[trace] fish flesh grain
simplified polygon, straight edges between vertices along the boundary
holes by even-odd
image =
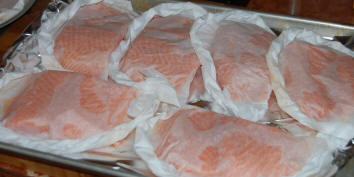
[[[276,36],[253,24],[248,24],[225,20],[220,22],[220,25],[215,33],[214,39],[209,49],[215,65],[217,81],[222,90],[227,90],[235,103],[248,104],[266,103],[270,96],[272,90],[271,87],[269,70],[268,69],[265,56],[269,47]]]
[[[283,82],[282,90],[278,88],[278,81],[274,82],[277,89],[275,89],[280,107],[290,115],[301,123],[322,133],[340,138],[347,142],[354,137],[354,57],[326,46],[316,45],[300,40],[293,40],[281,49],[278,55],[278,63],[276,67],[284,81]],[[279,78],[278,73],[274,78]]]
[[[178,176],[186,176],[190,177],[199,176],[261,177],[273,177],[292,176],[296,174],[306,166],[309,159],[313,159],[313,154],[326,146],[325,140],[309,136],[301,136],[297,137],[287,132],[277,128],[234,117],[224,115],[200,108],[189,106],[185,106],[175,113],[169,119],[163,120],[159,120],[149,134],[156,155],[160,159],[174,166],[178,172]],[[316,162],[310,173],[314,172],[318,166],[331,163],[331,159],[320,162]],[[325,155],[322,151],[319,155],[320,156]]]
[[[119,68],[122,72],[128,75],[133,81],[141,81],[145,79],[143,72],[145,70],[153,69],[163,74],[176,90],[180,101],[186,102],[189,95],[189,88],[195,74],[200,65],[199,60],[195,53],[190,41],[189,32],[193,22],[191,19],[184,17],[172,15],[173,16],[161,17],[155,17],[149,22],[145,28],[132,44],[130,48],[122,59]]]
[[[112,81],[104,81],[97,78],[77,73],[60,71],[48,71],[44,72],[28,75],[20,79],[22,84],[21,89],[15,89],[16,93],[11,93],[14,97],[3,102],[6,108],[2,118],[4,126],[22,134],[51,139],[76,139],[83,138],[113,129],[116,126],[131,120],[127,115],[127,113],[130,103],[137,95],[137,89],[125,85],[117,84]],[[7,91],[1,90],[2,94],[6,94],[14,89],[7,89]]]
[[[354,58],[345,54],[326,47],[316,46],[306,42],[298,41],[293,41],[282,50],[279,56],[279,67],[284,76],[286,90],[291,97],[305,114],[317,121],[326,121],[338,119],[347,119],[351,116],[353,119],[354,111]]]
[[[124,37],[132,18],[127,14],[116,10],[101,3],[95,3],[97,4],[88,5],[81,7],[75,15],[64,27],[59,34],[55,41],[54,50],[54,55],[63,68],[73,71],[93,76],[102,77],[108,74],[108,65],[111,53],[119,44]]]

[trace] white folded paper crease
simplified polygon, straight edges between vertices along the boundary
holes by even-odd
[[[308,141],[308,144],[312,149],[305,162],[302,168],[291,177],[303,177],[307,176],[316,177],[330,177],[337,171],[338,167],[332,163],[334,159],[334,154],[338,149],[338,144],[344,145],[343,142],[336,138],[330,137],[326,135],[320,133],[316,135],[306,133],[299,129],[291,133],[298,138],[304,138],[305,141]],[[170,113],[149,119],[140,123],[139,124],[136,129],[135,143],[134,145],[136,153],[147,165],[149,168],[156,176],[163,177],[167,176],[172,177],[177,177],[181,175],[174,166],[158,158],[155,152],[151,135],[156,124],[160,120],[165,120],[170,118],[177,110],[170,109]],[[327,141],[324,141],[330,139],[328,138],[332,138],[333,142]],[[185,108],[183,105],[181,109]],[[189,107],[186,104],[185,107]]]
[[[138,95],[130,104],[128,111],[128,115],[135,118],[129,122],[121,124],[111,130],[95,135],[86,138],[80,139],[52,140],[19,134],[8,128],[4,127],[2,123],[0,125],[0,141],[28,148],[73,158],[83,158],[91,156],[88,153],[80,154],[82,152],[107,146],[125,138],[135,129],[137,125],[151,118],[164,114],[168,109],[160,109],[163,107],[173,106],[178,107],[179,105],[177,96],[175,91],[167,81],[167,79],[155,78],[148,75],[146,81],[135,83],[131,82],[130,85],[138,89]],[[6,94],[0,94],[0,99],[1,117],[4,116],[2,100],[5,100],[15,96],[20,93],[24,89],[26,85],[22,78],[29,73],[6,73],[0,80],[0,89],[2,93],[8,93]]]
[[[342,139],[346,144],[350,139],[354,138],[354,112],[344,121],[339,120],[319,121],[307,115],[300,109],[299,105],[292,100],[290,96],[287,92],[285,83],[284,76],[280,70],[279,65],[279,54],[287,45],[293,41],[302,41],[318,46],[325,46],[330,48],[341,52],[347,55],[354,57],[354,52],[344,46],[340,43],[335,41],[330,41],[323,38],[320,35],[305,29],[294,29],[296,28],[283,31],[279,37],[275,40],[273,42],[267,54],[267,63],[270,70],[272,81],[272,86],[278,102],[280,108],[289,114],[301,123],[324,134],[337,137]]]
[[[210,51],[210,47],[216,34],[215,34],[222,21],[231,21],[256,25],[270,33],[274,34],[271,30],[257,14],[238,10],[234,10],[216,14],[210,13],[196,21],[193,26],[190,33],[192,44],[195,49],[197,54],[200,59],[202,66],[202,73],[206,91],[207,98],[211,97],[212,101],[212,110],[219,113],[236,116],[253,121],[257,121],[262,119],[268,108],[268,101],[250,104],[242,103],[235,103],[227,89],[222,90],[218,83],[216,76],[217,76],[213,58]]]
[[[81,0],[79,1],[74,1],[64,8],[64,10],[58,13],[54,13],[46,10],[42,16],[42,22],[41,26],[38,31],[38,42],[39,50],[41,57],[41,65],[44,69],[51,70],[65,70],[57,60],[54,55],[54,45],[56,37],[58,36],[63,27],[69,20],[73,18],[78,11],[80,7],[91,4],[102,2],[110,7],[115,9],[118,11],[126,13],[134,17],[138,15],[133,11],[130,0]],[[102,78],[107,80],[108,76],[108,69]]]
[[[174,15],[178,15],[192,19],[196,19],[206,14],[208,12],[201,7],[192,3],[186,2],[188,3],[164,3],[152,8],[145,12],[140,16],[134,19],[129,28],[124,40],[120,42],[120,45],[112,53],[109,66],[109,75],[112,79],[116,81],[130,79],[126,74],[119,71],[119,67],[121,59],[122,59],[134,41],[147,25],[153,17],[158,16],[164,17]],[[186,100],[189,94],[185,94],[186,98],[183,98],[179,100]],[[158,71],[153,72],[158,74]],[[189,86],[186,90],[189,91]]]

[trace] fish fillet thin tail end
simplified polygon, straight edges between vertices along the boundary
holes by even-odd
[[[312,154],[310,158],[309,157],[306,163],[300,171],[296,173],[293,177],[302,177],[306,176],[317,177],[329,177],[333,176],[338,169],[337,165],[334,163],[335,157],[336,152],[341,148],[339,147],[344,147],[346,143],[343,142],[345,141],[340,140],[337,138],[322,134],[319,133],[317,136],[318,137],[325,139],[325,141],[314,142]]]
[[[311,176],[312,177],[329,177],[333,176],[338,169],[338,167],[335,162],[338,153],[346,150],[349,148],[348,143],[351,139],[345,139],[339,138],[335,136],[322,133],[318,131],[316,138],[322,139],[324,141],[316,141],[312,142],[313,144],[313,151],[311,156],[306,163],[302,170],[295,174],[293,177]],[[312,136],[308,134],[303,132],[299,131],[294,132],[290,132],[296,136]]]
[[[178,174],[176,169],[171,165],[161,160],[156,156],[153,145],[151,143],[148,136],[147,135],[148,130],[151,128],[147,122],[146,122],[139,124],[136,129],[136,134],[134,147],[139,157],[142,158],[145,162],[149,162],[150,163],[146,163],[156,176],[163,177],[163,176],[174,177],[178,177],[177,173]]]

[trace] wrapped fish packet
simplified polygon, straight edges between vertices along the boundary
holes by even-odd
[[[62,71],[49,70],[44,72],[28,74],[22,73],[6,73],[0,80],[0,88],[1,122],[0,131],[2,135],[0,141],[55,154],[66,156],[72,158],[85,158],[90,156],[89,150],[99,151],[103,148],[116,143],[115,147],[120,148],[122,152],[130,150],[133,152],[131,142],[128,137],[134,130],[138,123],[147,119],[158,116],[159,109],[162,103],[172,105],[178,106],[178,100],[175,92],[166,80],[149,77],[146,81],[130,85],[117,84],[112,81],[105,81],[101,79],[78,73]],[[118,156],[110,158],[120,159]],[[92,158],[95,153],[91,153]],[[126,160],[126,156],[122,156]]]
[[[60,70],[72,71],[99,77],[103,79],[108,79],[108,66],[111,53],[119,44],[125,35],[129,25],[133,18],[137,16],[135,12],[133,12],[130,1],[124,0],[84,0],[80,1],[74,1],[61,11],[59,13],[55,13],[48,11],[42,15],[42,23],[38,31],[38,48],[41,58],[40,63],[41,69]],[[18,66],[22,62],[17,62]]]
[[[135,148],[137,153],[147,164],[153,173],[157,176],[238,176],[256,177],[258,176],[271,177],[294,176],[330,176],[336,172],[337,168],[332,162],[334,158],[333,154],[337,149],[326,142],[327,141],[319,136],[307,135],[304,134],[296,136],[278,128],[269,126],[235,117],[228,116],[192,106],[183,106],[180,110],[173,111],[172,115],[161,119],[149,119],[138,126],[136,130],[136,139]]]
[[[161,11],[182,7],[170,5],[149,14],[158,13],[146,21],[140,21],[144,27],[140,28],[141,24],[133,26],[128,32],[126,41],[113,52],[112,56],[108,55],[112,51],[113,45],[103,47],[105,62],[108,56],[112,67],[109,74],[118,84],[133,88],[140,97],[130,102],[126,115],[125,123],[117,125],[113,129],[82,138],[47,139],[42,132],[42,137],[24,135],[3,126],[6,121],[1,121],[0,132],[6,137],[1,137],[0,140],[8,143],[78,159],[90,159],[107,161],[120,160],[127,160],[140,163],[131,165],[146,170],[146,166],[137,158],[142,158],[154,173],[158,176],[200,176],[207,175],[218,176],[230,173],[232,177],[238,175],[229,168],[221,168],[220,159],[223,155],[234,152],[229,150],[221,153],[219,143],[215,147],[205,147],[203,143],[208,139],[215,140],[215,133],[213,138],[204,137],[197,149],[187,144],[197,142],[195,136],[206,136],[201,131],[190,136],[189,130],[194,131],[196,125],[203,128],[208,127],[209,117],[203,114],[204,110],[187,106],[177,110],[170,110],[170,105],[179,106],[189,96],[188,101],[198,100],[201,94],[205,92],[204,83],[200,68],[193,77],[188,77],[188,81],[194,77],[188,94],[180,95],[178,101],[173,88],[166,79],[164,73],[150,68],[140,71],[144,81],[140,83],[133,81],[125,74],[118,71],[121,67],[117,59],[127,51],[121,49],[132,47],[133,41],[149,23],[164,16],[167,12]],[[329,136],[317,132],[307,128],[292,119],[288,112],[279,109],[276,101],[270,95],[265,121],[272,121],[288,133],[278,129],[264,129],[273,131],[281,137],[289,138],[286,142],[295,146],[289,148],[290,154],[280,153],[286,157],[290,157],[295,162],[288,166],[289,162],[277,163],[279,153],[272,151],[262,149],[258,145],[253,149],[262,151],[257,157],[267,157],[262,161],[254,164],[252,160],[238,158],[240,165],[249,164],[250,168],[240,169],[244,173],[238,176],[257,175],[254,171],[258,171],[262,176],[279,176],[284,173],[293,176],[330,176],[338,169],[330,163],[333,159],[333,153],[339,147],[343,147],[343,140],[338,143],[335,137],[332,142],[323,142],[323,138],[330,140]],[[43,71],[47,69],[64,70],[72,70],[106,79],[108,74],[106,66],[98,70],[91,71],[84,67],[68,68],[58,61],[58,56],[63,55],[65,48],[69,43],[65,39],[65,27],[80,26],[95,26],[101,31],[100,26],[115,26],[116,22],[109,21],[99,22],[103,19],[82,19],[79,12],[85,9],[99,9],[103,7],[103,13],[112,11],[127,14],[129,18],[137,16],[131,10],[130,2],[122,0],[86,0],[82,1],[74,1],[75,7],[71,6],[71,11],[65,12],[67,16],[62,18],[55,17],[57,13],[46,12],[42,19],[44,25],[46,21],[56,24],[53,31],[49,30],[40,36],[41,54],[38,53],[37,34],[26,43],[23,55],[9,62],[16,71],[35,72]],[[9,101],[25,91],[27,86],[36,79],[27,79],[28,74],[20,73],[6,73],[0,80],[0,94],[0,99],[2,120],[6,118],[6,111],[13,102]],[[216,117],[223,117],[222,121],[211,127],[217,132],[226,130],[222,123],[230,124],[231,120],[225,116],[214,113],[208,112]],[[231,108],[214,104],[214,109],[234,116],[234,112]],[[198,12],[190,9],[190,12],[182,12],[189,18],[194,19],[190,16],[201,16]],[[193,149],[202,153],[191,154],[185,153]],[[269,167],[270,161],[277,165],[278,169]],[[210,94],[203,94],[203,99],[210,100]],[[170,136],[175,134],[183,140],[179,141]],[[236,130],[244,130],[244,127],[234,125]],[[198,120],[203,118],[203,121],[193,121],[194,112]],[[261,125],[249,123],[257,128],[252,130],[260,129]],[[23,61],[23,56],[32,56],[36,56]],[[69,136],[77,135],[75,130],[68,134]],[[230,98],[231,94],[224,90],[226,97]],[[248,19],[246,23],[260,21]],[[265,131],[264,135],[270,135],[272,131]],[[235,157],[229,157],[225,160],[233,161]],[[87,48],[100,46],[88,44]],[[56,21],[50,19],[54,17],[62,20]],[[125,26],[116,31],[127,30]],[[68,38],[71,29],[66,29]],[[95,103],[88,107],[101,106]],[[241,140],[240,147],[247,143]],[[99,39],[104,41],[112,36]],[[265,144],[274,142],[259,141]],[[137,134],[133,128],[138,126]],[[92,79],[100,83],[105,81]],[[28,51],[27,47],[35,47]],[[75,126],[66,130],[74,130]],[[182,153],[177,153],[179,147]],[[185,11],[190,8],[187,4]],[[236,122],[243,122],[237,118]],[[190,167],[183,166],[190,163]],[[298,148],[303,151],[294,151]],[[75,48],[84,52],[81,48]],[[168,111],[163,107],[169,107]],[[178,119],[181,123],[175,123]],[[319,152],[314,152],[315,148]],[[262,162],[267,162],[265,166]],[[108,17],[104,15],[100,17]]]
[[[235,10],[216,14],[210,13],[202,18],[198,19],[193,26],[191,32],[192,43],[202,64],[202,73],[205,85],[206,93],[211,98],[212,104],[212,110],[224,114],[237,116],[248,120],[257,121],[263,119],[268,107],[268,100],[272,90],[270,82],[270,77],[266,62],[265,56],[272,40],[276,38],[274,34],[257,14]]]
[[[130,26],[125,40],[121,42],[119,47],[113,52],[110,65],[110,75],[113,80],[119,80],[130,79],[136,81],[143,81],[145,78],[143,74],[146,70],[155,72],[167,78],[169,82],[173,85],[177,92],[181,104],[185,104],[189,96],[189,92],[190,86],[196,72],[200,65],[199,60],[195,53],[190,41],[189,32],[194,20],[207,13],[204,9],[192,3],[165,3],[152,8],[144,13],[140,16],[134,19]]]
[[[280,108],[301,123],[324,134],[337,137],[341,139],[346,143],[354,137],[354,86],[353,82],[354,52],[337,42],[325,40],[319,35],[313,32],[302,29],[290,29],[283,32],[272,44],[267,55],[267,63],[269,67],[272,78],[272,85]]]

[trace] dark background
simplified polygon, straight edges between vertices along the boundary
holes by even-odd
[[[219,2],[227,4],[242,6],[247,6],[247,5],[250,0],[209,0],[207,1]]]

